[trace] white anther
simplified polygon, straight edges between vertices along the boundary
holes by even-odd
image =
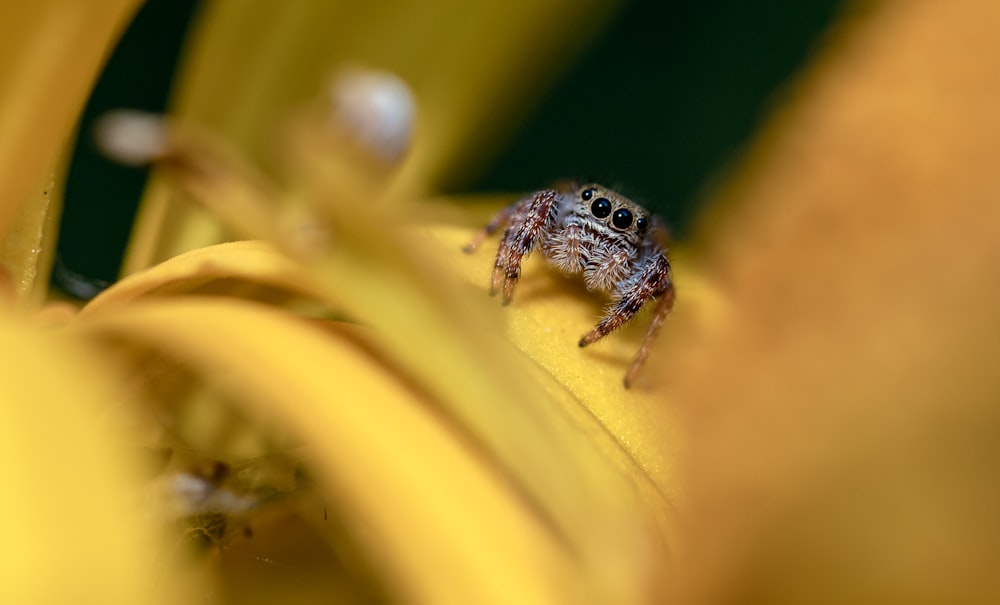
[[[402,79],[389,72],[355,68],[339,73],[329,90],[334,122],[354,137],[357,144],[383,161],[390,163],[399,162],[409,147],[416,114],[416,104],[410,89]]]
[[[94,135],[99,148],[109,157],[123,164],[137,166],[147,164],[165,153],[167,146],[167,136],[163,115],[135,110],[116,110],[103,114],[95,126]]]

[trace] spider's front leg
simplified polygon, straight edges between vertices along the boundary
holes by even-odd
[[[519,278],[522,259],[534,248],[540,234],[550,219],[557,196],[557,192],[553,190],[544,190],[535,194],[501,210],[474,238],[464,249],[470,253],[487,237],[509,221],[509,225],[504,231],[499,247],[493,272],[491,277],[490,296],[502,290],[502,304],[507,305],[511,301],[514,288]]]
[[[661,254],[654,257],[642,270],[640,274],[620,296],[597,326],[581,338],[579,346],[584,347],[606,336],[632,319],[645,303],[651,299],[659,298],[654,317],[641,344],[638,352],[625,377],[624,382],[626,389],[632,383],[648,356],[648,349],[655,340],[663,322],[673,306],[674,296],[670,265],[666,257]]]

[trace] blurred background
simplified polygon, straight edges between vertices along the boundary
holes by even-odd
[[[714,178],[731,162],[773,105],[780,100],[784,84],[807,60],[841,7],[838,0],[764,0],[753,3],[731,0],[663,3],[652,0],[626,1],[579,56],[571,61],[526,110],[524,121],[498,146],[488,150],[492,157],[477,174],[465,173],[445,183],[443,193],[530,191],[565,178],[597,181],[616,188],[667,219],[682,238]],[[146,171],[116,165],[96,153],[89,136],[93,120],[106,110],[127,107],[163,112],[167,105],[172,78],[190,22],[206,0],[147,0],[110,60],[84,113],[69,173],[54,282],[62,290],[79,297],[91,296],[117,277],[134,215],[145,183]]]

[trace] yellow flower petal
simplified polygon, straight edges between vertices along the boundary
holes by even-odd
[[[933,2],[888,1],[872,3],[840,27],[810,73],[796,85],[794,102],[767,128],[728,187],[701,235],[704,265],[732,302],[727,326],[700,339],[680,339],[655,366],[681,369],[669,391],[686,406],[692,450],[684,544],[688,564],[675,584],[688,588],[679,600],[689,603],[836,603],[994,602],[1000,594],[997,467],[1000,462],[997,363],[1000,358],[1000,279],[1000,183],[994,162],[1000,131],[1000,40],[993,25],[1000,20],[1000,4],[991,1]]]
[[[144,509],[137,486],[139,474],[133,456],[134,449],[122,437],[108,388],[98,378],[104,368],[84,363],[88,353],[63,339],[18,325],[0,315],[0,333],[5,344],[0,352],[0,451],[0,473],[3,477],[5,497],[0,500],[0,577],[0,603],[168,603],[183,599],[181,587],[170,582],[173,572],[154,553],[166,552],[152,528],[153,511]]]
[[[0,201],[0,235],[5,235],[11,227],[21,205],[27,202],[38,189],[55,163],[62,146],[67,144],[69,134],[100,66],[117,35],[138,5],[137,0],[97,0],[86,2],[67,0],[49,0],[29,3],[3,3],[0,9]]]
[[[159,264],[148,270],[133,274],[114,284],[92,300],[80,311],[84,315],[106,311],[110,308],[125,306],[135,299],[151,296],[194,295],[234,296],[259,300],[269,297],[280,299],[284,296],[298,295],[329,303],[334,297],[322,289],[303,267],[276,251],[272,245],[258,241],[239,241],[193,250]]]
[[[52,261],[55,253],[55,239],[58,226],[59,207],[62,192],[57,190],[56,176],[50,172],[34,192],[21,207],[0,247],[0,264],[8,273],[13,282],[14,294],[22,305],[33,307],[41,304],[47,290]]]
[[[257,3],[248,11],[244,1],[213,1],[199,20],[173,109],[177,116],[218,130],[261,165],[275,167],[274,128],[292,111],[320,93],[333,71],[354,63],[393,71],[413,88],[420,113],[413,151],[392,187],[399,199],[422,195],[447,177],[467,172],[480,162],[526,102],[543,93],[545,79],[588,40],[617,3],[609,0],[546,0],[466,3],[460,0],[404,0],[388,3]],[[137,230],[124,265],[126,274],[193,248],[219,242],[224,235],[205,213],[182,205],[154,176],[137,220]]]
[[[220,380],[220,386],[237,394],[260,415],[294,428],[315,450],[314,460],[333,497],[368,529],[367,547],[385,564],[397,587],[421,603],[468,603],[637,602],[647,570],[641,565],[641,535],[592,529],[608,549],[620,544],[616,554],[632,564],[611,565],[609,569],[580,569],[579,549],[588,534],[560,535],[517,489],[482,454],[432,408],[421,404],[380,364],[358,354],[355,345],[260,307],[234,301],[175,301],[137,304],[108,313],[91,315],[78,329],[111,333],[154,346]],[[591,523],[621,522],[618,531],[627,527],[628,519],[593,517]],[[618,577],[627,572],[632,582]]]

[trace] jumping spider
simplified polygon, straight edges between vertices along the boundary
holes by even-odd
[[[624,378],[625,388],[630,386],[646,360],[649,350],[673,304],[675,297],[670,264],[661,240],[666,240],[665,229],[656,217],[626,198],[597,184],[568,187],[542,190],[520,200],[497,213],[463,250],[471,253],[488,237],[505,225],[491,278],[490,295],[502,292],[502,304],[509,305],[520,273],[523,257],[538,249],[549,263],[568,275],[582,273],[587,290],[609,293],[612,301],[599,323],[579,340],[579,346],[584,347],[606,336],[632,319],[647,301],[658,298],[654,316],[637,353]]]

